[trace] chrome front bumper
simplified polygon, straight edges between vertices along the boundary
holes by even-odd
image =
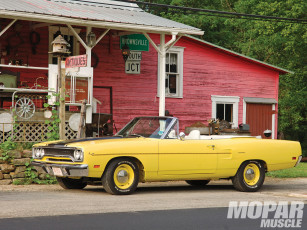
[[[294,167],[295,167],[300,163],[302,159],[302,155],[300,155],[297,162]]]
[[[87,177],[89,172],[88,167],[88,165],[84,164],[56,164],[41,162],[34,161],[30,164],[33,166],[37,166],[42,167],[43,170],[47,173],[51,175],[63,177]]]

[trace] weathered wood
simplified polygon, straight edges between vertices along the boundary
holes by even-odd
[[[80,115],[81,113],[80,119],[78,131],[77,136],[77,138],[81,138],[83,135],[85,130],[84,129],[85,113],[86,106],[87,100],[84,99],[82,103],[81,108]]]
[[[59,87],[59,94],[60,92],[59,100],[60,104],[59,109],[59,114],[60,124],[59,128],[60,134],[60,139],[62,140],[66,139],[65,136],[65,69],[61,69],[61,57],[58,57],[59,75],[60,82]]]

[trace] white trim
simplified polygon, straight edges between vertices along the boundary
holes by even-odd
[[[13,68],[29,69],[44,70],[49,70],[49,68],[47,67],[43,67],[27,66],[22,66],[12,65],[0,64],[0,67]]]
[[[169,98],[183,98],[183,63],[184,47],[173,47],[166,52],[168,53],[177,53],[178,61],[178,73],[179,77],[178,84],[178,91],[177,95],[168,94],[164,95]],[[158,85],[157,94],[160,95],[160,80],[158,75]],[[160,60],[160,54],[158,57],[158,74],[160,71],[160,64],[159,66]]]
[[[247,108],[247,104],[245,100],[244,99],[243,97],[243,124],[246,124],[246,118]]]
[[[158,72],[159,74],[158,78],[159,80],[159,87],[161,88],[165,88],[165,78],[166,74],[165,73],[166,55],[165,38],[165,34],[161,34],[160,37],[160,49],[161,53],[159,53],[159,64],[161,67]],[[160,91],[159,94],[159,116],[165,116],[165,91]]]
[[[15,19],[11,21],[0,33],[0,38],[17,20],[18,19]]]
[[[238,126],[238,117],[239,105],[240,97],[236,96],[225,96],[211,95],[212,107],[212,118],[216,118],[216,106],[218,103],[233,104],[233,124],[232,128],[237,128]]]
[[[271,138],[274,139],[275,139],[275,115],[276,117],[275,113],[272,113],[272,134]],[[272,111],[275,111],[276,107],[276,105],[274,104],[272,104]]]

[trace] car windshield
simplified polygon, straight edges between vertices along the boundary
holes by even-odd
[[[117,133],[116,136],[129,137],[143,137],[156,138],[160,139],[171,123],[173,119],[174,118],[158,117],[139,117],[134,119],[130,122],[130,123]]]

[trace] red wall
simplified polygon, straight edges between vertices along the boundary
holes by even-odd
[[[235,56],[230,55],[209,46],[188,38],[181,38],[176,46],[184,47],[183,98],[166,98],[166,108],[172,114],[180,119],[181,129],[198,121],[205,123],[211,116],[211,95],[230,96],[240,96],[239,113],[239,125],[243,121],[243,97],[251,97],[274,98],[278,101],[278,72]],[[125,64],[119,48],[119,36],[110,35],[110,31],[93,50],[99,58],[99,64],[94,70],[94,86],[111,86],[113,90],[113,105],[114,119],[118,129],[135,116],[150,115],[158,115],[159,101],[157,94],[157,78],[158,56],[156,51],[151,45],[149,52],[142,52],[141,71],[140,75],[125,74]],[[22,27],[20,31],[24,41],[15,51],[32,66],[48,67],[48,28],[44,27],[36,30],[40,35],[40,42],[37,46],[37,54],[32,54],[29,36],[30,22],[21,22]],[[21,81],[27,81],[31,88],[38,77],[46,76],[46,71],[15,69],[9,70],[21,72]],[[4,37],[0,37],[0,42],[3,49],[7,43],[8,37],[14,34],[12,27]],[[150,35],[157,45],[159,43],[159,35]],[[106,107],[107,101],[100,112],[110,112]],[[45,86],[47,81],[38,80],[38,84]],[[80,54],[84,54],[84,50],[80,44]],[[97,37],[104,31],[95,31]],[[94,96],[99,97],[96,88]],[[100,95],[106,95],[105,91]]]
[[[181,123],[181,129],[192,124],[196,121],[200,121],[204,123],[211,118],[211,95],[230,96],[240,96],[239,113],[239,125],[243,120],[243,97],[251,97],[274,98],[278,101],[278,72],[269,69],[253,63],[246,61],[241,58],[230,55],[188,38],[182,38],[176,45],[184,48],[183,98],[166,98],[166,108],[172,114],[180,119]],[[108,43],[110,39],[107,35],[93,50],[99,56],[100,62],[98,66],[94,71],[94,85],[99,86],[113,86],[113,95],[114,119],[118,127],[122,127],[125,123],[135,116],[150,115],[158,115],[159,98],[157,96],[157,77],[158,55],[154,48],[151,45],[149,52],[142,52],[141,71],[140,75],[125,74],[124,69],[124,62],[119,49],[119,37],[112,37],[111,50]],[[157,44],[159,44],[159,37],[156,35],[150,35]]]
[[[48,42],[48,27],[39,28],[35,30],[40,36],[40,40],[36,48],[36,54],[32,54],[32,46],[30,42],[31,23],[26,21],[17,21],[13,26],[0,37],[0,45],[1,50],[5,50],[8,45],[10,45],[10,53],[5,58],[5,64],[9,64],[8,63],[10,59],[21,59],[25,65],[26,64],[30,66],[43,67],[48,67]],[[22,68],[4,68],[7,70],[20,73],[20,81],[28,85],[31,89],[32,86],[33,88],[37,78],[37,84],[48,88],[48,71],[46,70],[20,69]],[[1,28],[4,28],[12,20],[1,20]],[[19,32],[20,37],[16,36]]]

